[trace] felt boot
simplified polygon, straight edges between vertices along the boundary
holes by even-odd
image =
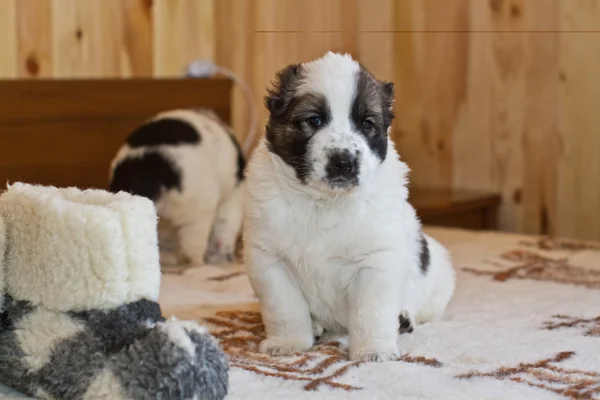
[[[44,399],[224,399],[228,389],[228,363],[216,340],[201,326],[192,321],[164,320],[157,302],[160,283],[160,270],[157,237],[157,216],[151,200],[123,193],[114,194],[99,190],[85,190],[18,184],[11,185],[0,197],[0,314],[0,382],[33,397]]]

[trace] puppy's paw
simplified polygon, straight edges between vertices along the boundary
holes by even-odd
[[[394,361],[398,360],[400,355],[396,344],[392,345],[386,346],[379,348],[366,348],[354,349],[350,351],[350,356],[351,360],[355,361],[370,362],[379,362]]]
[[[217,238],[213,238],[210,243],[206,253],[204,261],[208,264],[213,265],[219,265],[229,263],[236,261],[235,250],[235,246],[227,244],[226,245],[224,241]]]
[[[236,258],[233,252],[227,252],[225,253],[211,253],[206,255],[205,259],[205,263],[211,265],[218,265],[230,263],[236,261]]]
[[[414,329],[415,323],[413,319],[411,317],[408,312],[404,311],[400,313],[399,318],[399,332],[400,334],[407,333],[412,333]]]
[[[320,338],[323,334],[325,330],[324,329],[323,325],[313,319],[312,322],[312,326],[313,336],[316,338]]]
[[[306,340],[294,338],[275,337],[271,337],[262,341],[259,346],[259,351],[273,356],[281,356],[290,355],[308,350],[313,345],[306,342]]]

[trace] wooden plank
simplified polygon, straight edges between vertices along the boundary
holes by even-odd
[[[255,27],[255,0],[240,1],[236,0],[219,0],[215,5],[216,47],[216,62],[234,72],[239,78],[243,79],[252,91],[257,109],[262,109],[263,102],[262,98],[264,87],[255,86],[254,76],[256,55],[255,48],[256,34],[254,33]],[[235,84],[232,96],[232,126],[239,140],[243,143],[246,139],[250,125],[250,116],[247,100],[239,85]],[[263,120],[258,119],[256,129],[255,144],[262,133],[263,127]]]
[[[394,5],[394,0],[378,0],[371,2],[367,2],[363,0],[359,0],[354,6],[357,7],[356,16],[358,20],[356,28],[358,39],[357,49],[352,54],[379,79],[395,81],[394,58]],[[349,35],[349,32],[344,32],[344,35]]]
[[[87,165],[95,163],[107,165],[127,136],[136,127],[152,115],[141,113],[137,116],[117,117],[109,117],[94,119],[70,119],[50,121],[25,121],[18,124],[7,124],[0,127],[0,167],[39,165]]]
[[[124,49],[126,57],[132,76],[139,77],[149,77],[153,75],[153,53],[154,33],[152,23],[152,0],[126,0],[123,5],[124,9],[123,15],[124,21]]]
[[[163,77],[184,75],[185,69],[189,63],[199,58],[214,59],[215,52],[214,44],[215,40],[214,23],[214,0],[159,0],[154,2],[153,11],[154,41],[154,71],[156,76]]]
[[[18,76],[26,78],[43,78],[52,76],[52,45],[51,41],[52,31],[52,13],[51,0],[19,0],[17,3],[17,21],[18,35],[17,39],[18,47]]]
[[[418,185],[436,187],[450,187],[452,183],[453,163],[453,136],[460,126],[463,109],[467,94],[467,81],[470,41],[466,32],[469,28],[469,10],[467,2],[452,2],[448,4],[443,0],[428,0],[417,3],[411,2],[396,2],[395,21],[398,31],[395,35],[395,52],[394,67],[397,71],[396,79],[398,83],[397,104],[401,117],[396,121],[398,130],[402,133],[396,135],[400,151],[412,169],[412,180]],[[425,18],[420,18],[416,8],[425,7],[422,11]]]
[[[560,87],[559,108],[560,113],[559,148],[556,161],[558,174],[556,211],[556,234],[583,239],[600,239],[600,188],[597,183],[600,179],[600,159],[597,154],[600,147],[600,136],[598,128],[598,105],[600,101],[600,77],[597,72],[600,64],[600,4],[596,1],[585,0],[576,2],[564,1],[560,3],[560,30],[564,32],[559,37],[559,62],[560,68],[558,80]]]
[[[52,2],[52,51],[54,56],[52,60],[54,77],[117,77],[123,75],[122,51],[123,43],[122,0],[61,0]]]
[[[524,53],[526,88],[524,103],[525,119],[521,144],[523,149],[523,183],[514,200],[522,203],[522,220],[518,231],[528,233],[556,234],[556,189],[557,175],[556,162],[558,145],[559,115],[558,105],[559,87],[558,43],[559,39],[558,26],[559,11],[557,2],[547,2],[543,0],[528,0],[524,5],[522,12],[525,24],[533,29],[526,34],[525,49]]]
[[[0,3],[0,50],[0,78],[12,78],[17,76],[17,39],[16,16],[16,0],[2,0]]]
[[[0,81],[0,90],[3,94],[0,98],[0,124],[18,124],[24,121],[48,121],[61,120],[67,117],[71,119],[92,119],[109,117],[149,115],[168,109],[182,107],[211,107],[227,121],[229,120],[231,81],[224,78],[202,80],[169,79],[159,80],[149,79],[49,80],[27,81]]]

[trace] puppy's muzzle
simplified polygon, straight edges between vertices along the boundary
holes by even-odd
[[[338,150],[340,151],[335,151],[330,154],[326,170],[327,181],[333,188],[346,188],[358,185],[359,164],[359,160],[356,155],[347,150]]]

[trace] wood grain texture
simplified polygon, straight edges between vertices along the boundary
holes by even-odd
[[[53,76],[52,63],[52,6],[50,0],[19,0],[16,4],[16,20],[18,32],[17,40],[18,42],[18,76],[29,78],[44,78]]]
[[[559,234],[587,239],[595,239],[600,237],[600,160],[598,153],[600,146],[600,133],[598,127],[598,103],[600,99],[600,77],[597,73],[600,61],[600,3],[588,0],[574,2],[561,1],[559,27],[566,32],[560,35],[559,45],[560,87],[560,125],[559,133],[560,151],[557,158],[557,198],[556,209],[560,210],[557,214],[556,229]]]
[[[154,54],[154,71],[156,76],[180,76],[185,73],[185,66],[195,59],[202,58],[214,59],[214,44],[215,40],[214,23],[214,0],[156,0],[153,6],[153,23],[155,31]]]
[[[131,75],[138,77],[149,77],[153,76],[154,36],[152,10],[152,0],[125,0],[123,5],[124,9],[123,15],[124,33],[124,49]]]
[[[0,78],[14,78],[17,74],[17,61],[18,45],[17,36],[16,13],[16,0],[5,0],[0,2]]]
[[[120,0],[61,0],[52,2],[52,14],[53,18],[52,27],[53,77],[104,77],[121,76],[123,71],[122,56],[122,46],[123,30],[122,7],[124,3]]]
[[[600,239],[600,187],[595,184],[600,174],[597,105],[600,101],[600,79],[596,72],[600,67],[600,0],[79,0],[1,0],[0,5],[0,77],[181,77],[187,63],[200,57],[212,58],[244,79],[252,89],[259,112],[257,131],[262,133],[266,113],[261,103],[275,72],[289,64],[317,57],[327,50],[348,51],[382,79],[395,81],[397,89],[397,117],[392,133],[403,159],[410,164],[412,183],[417,186],[492,191],[502,194],[499,227],[506,230]],[[232,122],[239,138],[244,141],[250,121],[246,100],[239,88],[233,89]]]

